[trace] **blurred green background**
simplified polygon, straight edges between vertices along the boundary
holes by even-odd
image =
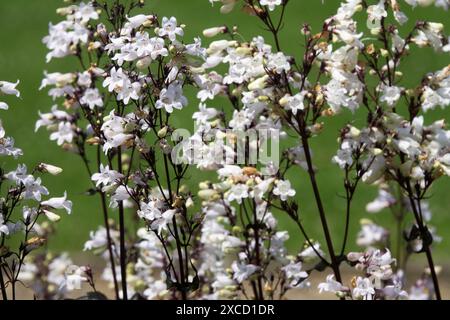
[[[90,187],[89,178],[79,158],[75,155],[62,151],[54,142],[50,142],[46,131],[33,132],[38,111],[47,112],[53,104],[45,91],[38,91],[44,69],[50,72],[75,70],[79,66],[69,59],[63,61],[55,59],[48,66],[45,62],[46,49],[41,40],[46,34],[49,21],[57,23],[60,19],[54,11],[65,4],[60,0],[16,0],[12,1],[2,0],[0,4],[0,79],[11,81],[20,80],[21,99],[1,98],[10,104],[10,111],[2,111],[0,116],[8,135],[15,137],[17,146],[23,149],[25,154],[20,160],[31,167],[40,162],[47,162],[64,168],[64,172],[58,177],[45,176],[44,181],[54,196],[60,196],[65,189],[74,203],[73,213],[69,216],[64,215],[60,222],[57,236],[50,245],[56,250],[80,251],[90,232],[102,222],[98,198],[85,196],[84,192]],[[237,8],[230,15],[220,15],[218,4],[212,8],[207,0],[146,0],[145,14],[156,13],[160,16],[176,16],[179,22],[187,25],[185,41],[190,41],[205,28],[225,24],[229,26],[238,25],[241,34],[249,41],[254,35],[264,34],[268,42],[273,42],[257,19],[246,15]],[[333,237],[340,245],[345,221],[342,177],[341,171],[330,161],[338,146],[336,140],[339,128],[360,116],[345,112],[326,123],[324,133],[313,141],[314,160],[318,168],[318,179]],[[319,0],[291,0],[281,35],[282,46],[286,52],[300,60],[303,53],[302,40],[299,30],[303,23],[308,22],[316,33],[320,30],[324,19],[332,15],[336,10],[339,1],[326,0],[324,4]],[[434,214],[433,223],[444,238],[443,242],[435,247],[440,263],[446,262],[450,257],[447,251],[450,247],[449,180],[444,178],[431,190],[431,208]],[[428,49],[414,50],[401,67],[405,74],[402,86],[415,86],[426,73],[440,69],[449,63],[448,55],[437,54]],[[304,223],[312,236],[323,243],[319,221],[308,178],[303,171],[292,171],[291,178],[295,185]],[[365,204],[377,195],[375,187],[361,186],[356,195],[353,207],[350,243],[354,243],[355,235],[359,228],[359,219],[370,216],[364,211]],[[450,30],[449,13],[433,7],[414,10],[402,2],[404,10],[411,19],[404,28],[408,31],[417,19],[444,22],[448,34]],[[289,248],[298,250],[303,241],[296,228],[286,217],[280,216],[280,228],[290,230]],[[190,116],[197,108],[198,100],[190,93],[190,105],[177,116],[178,127],[192,128]],[[395,226],[391,214],[387,211],[369,217],[375,221],[386,226]],[[449,112],[436,110],[426,114],[428,121],[444,117],[449,120]],[[189,177],[192,185],[196,185],[205,176],[191,170]],[[213,107],[230,108],[227,104],[219,105],[220,101],[208,104]],[[10,162],[8,169],[13,169]]]

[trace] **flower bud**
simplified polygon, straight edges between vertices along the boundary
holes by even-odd
[[[417,0],[418,5],[424,7],[428,6],[434,3],[436,1],[434,0]]]
[[[269,78],[268,74],[263,76],[255,80],[248,85],[248,89],[253,91],[254,90],[260,90],[265,88],[266,84],[266,82]]]
[[[234,234],[238,234],[242,232],[242,228],[239,226],[235,225],[234,227],[233,225],[232,232]]]
[[[24,251],[27,253],[37,248],[42,246],[45,242],[45,239],[43,238],[38,237],[34,237],[26,241]]]
[[[286,95],[282,97],[279,101],[280,106],[284,107],[288,104],[290,96],[291,95],[286,94]]]
[[[380,49],[381,54],[383,57],[387,57],[389,54],[389,52],[385,49]]]
[[[207,53],[211,55],[218,52],[225,50],[228,46],[229,48],[229,41],[225,40],[216,40],[218,41],[213,41],[209,46],[207,50]]]
[[[44,173],[49,173],[53,175],[57,175],[61,173],[63,170],[62,168],[48,164],[44,163],[41,163],[37,166],[37,170]]]
[[[63,8],[58,8],[56,9],[56,13],[61,16],[65,16],[71,14],[73,10],[69,7],[61,7]]]
[[[43,210],[44,213],[49,220],[53,222],[57,222],[59,221],[61,217],[57,214],[53,212],[47,210]]]
[[[161,139],[165,137],[166,137],[168,129],[168,128],[169,127],[165,126],[159,130],[157,134],[160,139],[161,137]]]
[[[439,33],[443,31],[444,27],[445,26],[441,23],[429,22],[426,23],[426,28],[431,31],[437,33]]]
[[[203,199],[204,200],[210,200],[216,195],[216,191],[211,189],[203,189],[205,190],[200,190],[198,193],[199,198]]]
[[[221,33],[225,33],[227,29],[225,26],[220,26],[222,27],[214,27],[203,30],[203,35],[206,37],[211,38],[209,37],[214,37],[219,34]]]
[[[355,138],[359,137],[361,132],[360,131],[360,130],[355,127],[351,126],[350,128],[350,132],[349,132],[352,138]]]
[[[147,56],[137,61],[136,65],[138,69],[142,70],[146,69],[150,65],[152,61],[151,57]]]
[[[203,190],[208,189],[209,189],[210,185],[210,182],[208,181],[203,181],[205,182],[200,182],[199,185],[199,189]]]
[[[383,150],[379,148],[376,148],[372,149],[372,154],[376,156],[381,155],[383,152]]]
[[[190,196],[186,201],[185,204],[186,207],[189,208],[193,207],[194,206],[194,202]]]

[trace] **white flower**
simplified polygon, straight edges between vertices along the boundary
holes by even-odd
[[[386,18],[388,14],[386,10],[385,9],[385,0],[380,0],[378,4],[376,5],[372,5],[367,8],[367,12],[370,20],[380,21],[384,18]]]
[[[287,265],[281,268],[284,272],[286,277],[290,282],[289,286],[292,287],[297,287],[302,284],[301,283],[302,280],[308,277],[308,273],[302,270],[302,262],[298,262],[296,263],[292,262]]]
[[[2,234],[2,233],[6,235],[9,235],[9,229],[7,225],[5,224],[4,223],[4,218],[2,213],[0,213],[0,234]]]
[[[200,103],[199,106],[199,111],[195,112],[194,113],[192,117],[195,121],[196,119],[196,124],[199,125],[205,123],[209,120],[217,116],[218,112],[217,109],[213,108],[207,108],[205,103]]]
[[[55,209],[62,209],[66,210],[69,215],[71,212],[72,206],[72,202],[69,200],[67,200],[67,194],[65,191],[63,197],[57,197],[51,198],[48,200],[42,202],[41,205],[51,207]]]
[[[358,246],[368,247],[373,246],[379,244],[387,238],[387,231],[382,227],[377,225],[371,221],[367,221],[362,224],[361,230],[358,235],[356,242]]]
[[[130,81],[127,75],[123,72],[122,68],[116,69],[114,66],[110,71],[109,76],[103,82],[103,87],[108,87],[108,91],[110,92],[114,91],[118,93],[119,92],[127,85]]]
[[[302,258],[303,263],[304,262],[310,262],[315,261],[319,258],[321,258],[316,254],[318,253],[322,256],[324,256],[324,252],[320,249],[320,244],[319,242],[315,242],[314,244],[313,242],[313,246],[308,245],[308,247],[306,248],[298,254],[298,257]]]
[[[22,209],[22,215],[25,223],[27,224],[31,222],[36,217],[38,213],[37,208],[33,207],[24,206]]]
[[[221,178],[236,177],[234,178],[242,177],[243,174],[242,169],[242,168],[236,165],[225,165],[224,167],[217,170],[218,176]]]
[[[50,140],[57,140],[57,145],[61,145],[65,142],[71,143],[74,137],[74,132],[73,132],[71,123],[67,122],[60,122],[58,126],[58,131],[51,133],[50,138]]]
[[[249,195],[248,190],[248,186],[244,184],[235,184],[237,185],[233,185],[228,194],[228,198],[227,198],[230,202],[235,200],[240,204],[242,203],[242,199],[247,198],[248,198]]]
[[[388,285],[383,288],[383,293],[387,299],[396,300],[402,300],[409,299],[408,294],[407,292],[402,289],[402,284],[401,282],[397,280],[392,285]]]
[[[333,162],[339,165],[340,168],[343,169],[347,167],[345,166],[351,166],[353,163],[353,152],[352,145],[351,141],[347,140],[344,140],[341,145],[340,149],[337,152],[337,153],[332,159]]]
[[[135,46],[136,52],[139,57],[150,57],[150,62],[156,59],[160,56],[164,57],[168,55],[168,51],[166,47],[165,48],[165,43],[163,38],[155,37],[149,38],[147,33],[142,34],[138,33]]]
[[[111,208],[115,208],[117,207],[119,202],[122,202],[129,199],[130,197],[128,186],[120,185],[115,191],[113,195],[111,197],[110,206]]]
[[[168,36],[168,37],[172,42],[176,40],[177,35],[181,36],[185,35],[182,28],[177,26],[177,21],[175,17],[171,17],[170,19],[166,17],[163,17],[162,22],[162,26],[157,31],[158,35],[162,37],[164,36]]]
[[[6,174],[5,173],[5,178],[6,178],[11,181],[13,181],[18,185],[22,184],[20,183],[25,183],[26,178],[27,179],[29,175],[27,173],[27,168],[25,164],[19,164],[16,170],[10,172]]]
[[[178,82],[173,82],[166,88],[162,89],[160,93],[159,99],[154,106],[158,109],[164,108],[168,113],[172,113],[175,108],[180,110],[187,105],[187,99],[183,95],[183,90],[181,84]]]
[[[385,160],[383,156],[376,156],[373,161],[372,164],[367,171],[367,172],[364,173],[362,177],[362,181],[368,184],[372,184],[373,183],[382,177],[386,169]]]
[[[86,241],[84,245],[84,251],[96,249],[101,248],[106,248],[107,244],[108,244],[107,231],[105,227],[104,226],[100,226],[98,230],[90,232],[90,240]],[[113,243],[111,244],[114,246],[117,239],[119,235],[118,231],[114,230],[115,229],[110,229],[110,235]]]
[[[138,216],[144,219],[151,221],[162,217],[162,213],[158,206],[156,201],[149,201],[148,203],[142,202],[140,204],[140,210],[137,211]]]
[[[14,147],[14,139],[10,137],[5,137],[6,133],[3,127],[2,126],[1,119],[0,122],[0,155],[12,156],[15,158],[23,154],[21,149],[17,148]]]
[[[91,176],[92,181],[96,182],[96,186],[99,187],[101,184],[105,187],[109,186],[113,184],[117,183],[117,181],[123,178],[123,174],[120,173],[114,170],[110,170],[108,164],[107,166],[103,166],[103,164],[100,164],[100,171],[99,173],[95,173]]]
[[[84,105],[88,105],[91,110],[93,110],[96,106],[99,107],[103,107],[103,100],[97,88],[88,88],[84,93],[80,100],[80,103]]]
[[[366,278],[358,277],[356,280],[356,287],[353,289],[352,294],[356,299],[371,300],[375,293],[375,290],[370,279]]]
[[[20,97],[20,93],[16,88],[16,87],[20,82],[18,79],[16,83],[13,83],[5,81],[0,81],[0,93],[2,93],[6,95],[15,95],[16,97]]]
[[[16,95],[18,98],[20,95],[20,93],[16,88],[20,81],[19,80],[15,83],[13,83],[4,81],[0,81],[0,94],[11,95]],[[3,110],[8,110],[9,106],[5,102],[1,102],[0,100],[0,109]]]
[[[118,100],[123,100],[124,103],[127,104],[129,103],[130,99],[137,100],[139,99],[139,95],[141,90],[141,84],[138,82],[128,82],[120,91],[117,96]]]
[[[215,96],[222,92],[223,88],[222,81],[222,77],[214,71],[206,75],[199,75],[194,79],[201,89],[197,94],[197,98],[203,102],[208,99],[213,100]]]
[[[239,110],[234,110],[233,114],[233,118],[229,121],[229,126],[234,129],[239,130],[244,130],[250,125],[252,121],[253,114],[249,109]]]
[[[41,201],[41,195],[48,195],[49,193],[46,187],[42,186],[41,185],[41,180],[39,177],[35,179],[33,176],[29,175],[23,180],[25,181],[21,182],[24,184],[25,189],[23,193],[23,197],[26,199],[33,199],[37,201]]]
[[[395,10],[394,13],[394,17],[398,23],[402,25],[405,24],[408,20],[408,18],[404,12],[397,10]]]
[[[185,52],[190,55],[198,57],[200,57],[203,59],[207,58],[206,57],[206,48],[202,47],[202,45],[201,38],[197,37],[195,38],[194,39],[194,43],[188,44],[185,47]]]
[[[134,137],[132,134],[126,133],[125,127],[127,123],[126,119],[123,118],[114,114],[114,110],[112,110],[110,114],[106,117],[105,116],[104,122],[101,129],[107,141],[106,142],[103,147],[104,152],[106,152],[112,148],[116,148],[125,144]]]
[[[266,192],[268,191],[274,180],[274,178],[268,178],[270,179],[263,180],[260,182],[253,188],[252,195],[255,199],[256,200],[261,200]]]
[[[274,71],[279,74],[282,74],[282,72],[286,72],[290,70],[291,68],[290,64],[287,57],[281,52],[277,52],[279,53],[273,54],[270,56],[267,64],[267,68]]]
[[[292,96],[287,96],[284,98],[280,100],[280,104],[282,104],[287,110],[291,110],[294,115],[296,115],[299,109],[300,110],[304,110],[305,106],[304,103],[304,99],[307,93],[306,91],[302,91],[301,93],[297,93],[296,95]]]
[[[417,284],[415,284],[415,285],[411,287],[409,294],[409,300],[429,300],[431,299],[430,295],[430,291],[428,287],[425,285],[421,283]]]
[[[273,191],[273,195],[279,196],[282,201],[286,201],[288,197],[292,197],[295,196],[296,192],[295,190],[291,188],[291,186],[290,181],[286,180],[277,180],[276,182],[276,186]]]
[[[382,95],[380,99],[381,102],[386,102],[387,105],[391,107],[395,105],[400,98],[401,96],[402,88],[395,86],[383,86],[382,93]]]
[[[275,7],[280,5],[282,4],[282,0],[261,0],[260,3],[261,5],[265,5],[268,6],[269,10],[271,11],[275,10]]]
[[[168,230],[167,226],[172,220],[177,210],[175,209],[171,209],[164,211],[161,216],[152,221],[150,226],[152,230],[157,230],[157,233],[160,235],[163,230]]]
[[[259,270],[259,267],[252,264],[247,264],[239,263],[236,261],[234,261],[231,267],[233,271],[233,279],[240,283],[247,279],[258,270]]]
[[[91,73],[88,71],[84,71],[83,73],[79,73],[78,75],[77,84],[81,86],[88,87],[92,84],[92,82]]]
[[[366,205],[366,211],[370,212],[371,213],[375,213],[390,207],[396,203],[396,198],[387,191],[383,189],[379,189],[378,197],[371,202]]]
[[[143,294],[146,299],[150,300],[156,298],[161,298],[167,291],[167,286],[165,282],[161,280],[155,280],[149,283],[148,284],[148,288],[144,290]]]
[[[326,282],[318,284],[319,293],[320,293],[324,292],[339,293],[347,289],[346,287],[345,287],[340,283],[334,280],[334,275],[327,275]]]
[[[65,279],[66,273],[71,273],[71,268],[74,271],[80,267],[74,266],[73,267],[73,263],[66,252],[54,258],[49,264],[48,267],[49,272],[48,273],[48,282],[63,290],[66,289],[64,283],[65,285]]]
[[[60,288],[63,289],[70,291],[77,289],[81,289],[81,287],[82,283],[88,281],[88,279],[85,272],[85,267],[80,267],[72,265],[66,270],[64,280],[61,284]]]
[[[175,209],[171,209],[163,211],[160,207],[164,202],[156,200],[156,201],[151,200],[147,203],[143,202],[140,203],[140,210],[137,211],[138,216],[150,222],[150,228],[156,231],[160,235],[163,230],[167,230],[167,226],[172,220],[177,210]]]
[[[88,22],[90,20],[97,20],[99,17],[95,7],[90,2],[88,3],[81,2],[76,9],[74,16],[75,19],[79,20],[84,23]]]

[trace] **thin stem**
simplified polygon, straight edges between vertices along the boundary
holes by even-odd
[[[120,256],[121,276],[122,290],[123,300],[128,300],[127,292],[126,267],[127,264],[126,261],[125,233],[124,211],[123,202],[118,200],[119,216],[119,222],[120,244]],[[121,147],[119,147],[117,152],[118,160],[118,172],[122,174],[122,156]]]
[[[183,256],[181,248],[181,244],[179,240],[178,228],[177,226],[176,217],[174,216],[172,220],[174,227],[174,237],[176,241],[177,251],[179,263],[180,275],[180,280],[182,288],[181,292],[182,298],[182,300],[187,300],[187,296],[186,292],[185,281],[184,267]]]
[[[106,231],[108,251],[109,255],[112,272],[116,299],[119,299],[119,291],[115,266],[114,256],[112,248],[112,241],[110,233],[110,228],[108,220],[108,210],[106,204],[106,198],[104,192],[100,191],[99,193],[101,200],[103,215],[104,223]],[[100,146],[98,146],[97,151],[97,160],[98,170],[100,170],[101,157],[100,150]]]
[[[311,156],[308,139],[306,135],[302,133],[301,137],[308,168],[308,172],[313,190],[315,198],[321,221],[322,226],[325,236],[327,245],[331,260],[331,266],[337,281],[342,283],[342,280],[339,268],[339,263],[336,257],[334,250],[332,241],[327,222],[323,206],[315,176],[314,168],[313,168]]]
[[[107,210],[105,194],[102,192],[100,192],[104,222],[105,227],[106,231],[108,251],[109,255],[112,272],[116,299],[119,299],[119,293],[117,277],[115,265],[114,256],[112,248],[112,241],[110,233],[110,229],[108,219],[108,212]]]
[[[418,207],[419,205],[419,210],[417,209],[414,199],[409,180],[406,180],[406,188],[415,219],[421,233],[423,249],[425,250],[426,255],[431,275],[437,300],[442,300],[438,280],[430,247],[428,243],[424,243],[427,236],[427,231],[424,225],[419,211],[420,210],[421,211],[420,207],[420,203],[421,199],[417,199]]]
[[[257,266],[261,266],[261,261],[259,243],[259,223],[256,210],[256,206],[254,204],[253,209],[253,214],[254,224],[253,228],[255,233],[255,250],[256,264]],[[259,300],[264,300],[264,297],[262,285],[262,281],[261,274],[258,274],[257,281],[258,288],[259,294]]]
[[[3,272],[0,263],[0,284],[2,295],[2,297],[4,301],[8,300],[7,295],[6,288],[3,276]]]
[[[349,230],[350,224],[351,203],[351,196],[348,195],[348,191],[347,190],[346,209],[346,219],[345,226],[344,237],[342,247],[340,253],[341,257],[345,252],[345,250],[347,243]]]
[[[181,293],[182,297],[182,300],[187,300],[187,296],[185,282],[186,284],[187,273],[185,276],[185,270],[181,245],[176,218],[175,215],[172,220],[174,228],[174,236],[176,243],[178,258],[179,262],[180,276],[180,283],[182,287]],[[167,183],[168,190],[169,194],[169,201],[170,199],[169,207],[173,202],[172,189],[171,185],[171,181],[168,162],[166,153],[163,156],[164,162],[164,166]]]

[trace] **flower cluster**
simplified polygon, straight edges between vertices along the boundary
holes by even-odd
[[[289,290],[309,287],[312,273],[332,272],[318,286],[320,292],[333,292],[342,299],[395,299],[440,297],[436,267],[431,252],[432,244],[440,240],[430,222],[431,217],[425,199],[437,179],[450,175],[450,133],[442,119],[429,124],[425,113],[450,104],[450,67],[426,74],[414,88],[403,83],[403,61],[411,50],[428,47],[443,56],[450,51],[449,38],[440,22],[418,21],[406,35],[402,34],[408,19],[398,0],[342,0],[335,15],[326,19],[317,34],[306,24],[300,29],[305,41],[301,58],[283,51],[280,35],[289,0],[209,0],[221,3],[221,12],[230,13],[240,2],[244,12],[261,21],[271,40],[259,35],[246,41],[235,27],[219,26],[203,30],[204,38],[215,38],[203,47],[201,37],[185,42],[185,27],[174,18],[133,12],[144,7],[144,2],[135,0],[126,4],[100,1],[80,2],[58,10],[64,20],[50,27],[44,42],[49,50],[47,61],[71,56],[76,63],[71,72],[45,72],[40,89],[48,88],[55,105],[36,122],[36,129],[47,128],[50,139],[65,150],[75,153],[85,166],[90,185],[88,194],[97,195],[103,224],[91,234],[83,249],[102,256],[106,265],[101,278],[109,283],[117,299],[283,299]],[[330,160],[343,171],[345,230],[340,247],[333,238],[317,177],[319,173],[310,142],[326,128],[325,123],[342,114],[363,115],[363,123],[353,121],[339,131],[337,154]],[[10,212],[0,216],[0,232],[3,238],[24,226],[27,245],[37,247],[46,231],[38,229],[37,217],[44,215],[53,222],[59,219],[55,209],[72,210],[66,196],[43,201],[49,192],[23,165],[3,177],[13,185],[4,201],[6,208],[14,208],[17,200],[34,201],[37,205],[24,206],[23,223],[12,220]],[[34,281],[39,298],[59,298],[83,281],[95,288],[91,269],[84,267],[69,268],[70,260],[67,256],[40,255],[33,258],[21,277]],[[352,218],[352,201],[361,183],[378,186],[379,195],[366,208],[369,213],[391,211],[398,230],[387,229],[365,218],[356,241],[362,252],[350,252],[347,248]],[[300,187],[312,189],[322,236],[317,242],[305,226],[301,208],[305,200],[292,177],[300,169],[308,179]],[[404,269],[410,254],[426,253],[428,269],[407,294]],[[304,241],[297,253],[286,249],[290,234],[280,228],[278,221],[284,214],[293,224]],[[0,154],[18,157],[21,153],[1,130]],[[177,126],[188,113],[196,126],[192,135]],[[342,264],[349,264],[357,274],[347,286],[342,277]],[[407,1],[408,5],[448,7],[448,1]],[[0,82],[1,93],[19,95],[14,83]],[[189,178],[202,170],[209,178],[195,186]],[[42,163],[34,171],[58,173],[59,169]],[[21,266],[29,250],[24,244],[17,255]],[[198,108],[192,108],[189,90],[197,97]],[[365,28],[358,24],[359,15],[368,20]],[[18,275],[9,273],[11,284],[18,280]],[[396,234],[395,249],[389,240]],[[74,269],[61,276],[62,269]],[[27,238],[34,231],[38,237]],[[46,274],[45,280],[35,274]]]
[[[0,216],[0,286],[3,299],[7,299],[10,287],[10,298],[16,299],[16,286],[19,281],[30,282],[39,286],[35,291],[38,296],[49,298],[57,296],[63,296],[65,291],[71,289],[65,287],[63,283],[66,279],[64,273],[65,269],[60,269],[57,276],[56,271],[59,258],[48,257],[49,269],[48,283],[37,285],[43,280],[38,278],[37,282],[32,281],[37,272],[37,264],[31,260],[41,260],[41,253],[35,255],[31,254],[45,244],[50,236],[54,233],[54,224],[61,218],[58,211],[66,211],[69,215],[72,210],[72,202],[68,200],[65,192],[63,197],[55,197],[49,198],[49,191],[43,184],[39,174],[45,174],[58,175],[63,169],[49,164],[40,163],[30,172],[25,164],[18,164],[16,168],[10,171],[2,165],[0,182],[3,192],[0,198],[1,209]],[[4,157],[11,157],[16,159],[23,154],[22,150],[14,146],[14,138],[6,136],[5,130],[0,121],[0,155]],[[14,83],[0,81],[0,91],[6,95],[13,95],[20,97],[20,92],[15,88],[19,82]],[[44,294],[50,288],[50,283],[55,286],[52,293]],[[9,105],[1,101],[1,108],[7,110]],[[15,240],[20,238],[20,244]]]

